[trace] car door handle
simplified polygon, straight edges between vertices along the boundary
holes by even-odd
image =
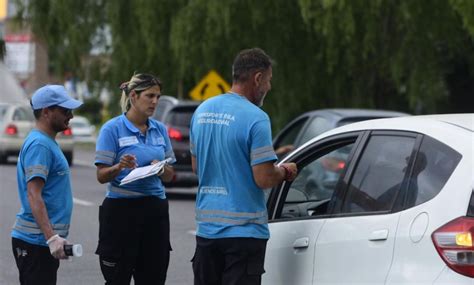
[[[382,229],[384,230],[378,230],[374,231],[370,234],[369,239],[371,241],[377,241],[386,240],[388,237],[389,231],[386,229]]]
[[[309,246],[309,238],[307,237],[302,237],[304,238],[300,238],[294,241],[293,246],[293,248],[297,249],[306,248]]]

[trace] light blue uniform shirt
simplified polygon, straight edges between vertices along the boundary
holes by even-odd
[[[119,163],[121,157],[126,154],[135,155],[138,167],[150,165],[153,160],[163,160],[167,158],[171,158],[171,164],[176,161],[166,127],[162,123],[152,119],[148,119],[148,128],[145,135],[140,133],[139,129],[134,126],[127,118],[125,113],[110,120],[103,125],[98,136],[96,144],[96,151],[95,164],[104,164],[110,166]],[[147,196],[156,196],[162,199],[166,198],[164,187],[160,178],[156,175],[141,179],[119,187],[120,182],[126,175],[130,173],[131,169],[123,169],[107,186],[107,192],[106,197],[111,198],[135,198]]]
[[[195,112],[192,119],[190,135],[192,155],[196,157],[199,182],[199,189],[196,200],[197,235],[206,238],[249,237],[266,239],[270,237],[267,222],[267,214],[264,193],[256,184],[253,177],[252,166],[277,159],[273,149],[269,117],[265,112],[244,97],[235,94],[228,93],[210,99],[201,104]]]
[[[67,237],[73,206],[73,202],[70,178],[70,173],[68,163],[56,141],[40,130],[34,129],[30,133],[25,140],[21,149],[17,165],[17,175],[18,189],[21,205],[21,211],[17,214],[17,218],[11,236],[33,244],[47,246],[44,236],[35,222],[27,196],[27,183],[34,178],[39,177],[45,181],[41,194],[44,201],[50,222],[53,226],[54,231],[63,237]]]

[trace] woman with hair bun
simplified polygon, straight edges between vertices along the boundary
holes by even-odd
[[[101,270],[107,284],[130,284],[132,276],[135,284],[165,284],[171,249],[169,238],[170,232],[168,203],[163,183],[173,180],[174,170],[168,163],[163,172],[120,186],[121,180],[135,168],[149,165],[167,159],[171,165],[176,161],[165,125],[151,118],[157,106],[162,90],[162,84],[158,78],[149,74],[135,74],[129,81],[120,85],[122,91],[121,104],[123,113],[105,123],[99,133],[96,145],[95,164],[97,168],[97,180],[102,184],[107,183],[105,199],[99,209],[99,242],[96,252],[99,256]]]

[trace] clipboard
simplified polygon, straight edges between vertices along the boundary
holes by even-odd
[[[134,169],[126,176],[121,180],[120,186],[130,183],[137,180],[145,178],[150,176],[159,174],[164,171],[164,166],[173,160],[171,159],[173,158],[168,158],[166,159],[158,162],[158,163],[145,166],[136,168]]]

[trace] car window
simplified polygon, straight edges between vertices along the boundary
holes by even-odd
[[[304,117],[295,122],[285,129],[283,133],[279,134],[277,138],[277,141],[275,141],[274,148],[276,149],[282,146],[293,145],[294,145],[297,137],[300,132],[301,129],[305,123],[308,119],[307,117]]]
[[[163,100],[164,101],[159,102],[157,106],[156,107],[155,113],[154,117],[159,121],[163,121],[163,117],[166,110],[170,104],[169,101]]]
[[[181,107],[172,109],[169,113],[166,119],[166,123],[173,126],[184,127],[185,127],[189,128],[191,119],[195,110],[198,106],[188,106],[186,107]]]
[[[337,147],[328,153],[315,155],[301,165],[296,178],[291,184],[287,193],[280,216],[283,219],[322,215],[327,214],[328,204],[334,193],[337,184],[346,166],[349,155],[354,146],[353,142],[347,142]]]
[[[357,164],[349,184],[348,192],[345,198],[342,209],[342,213],[358,213],[384,211],[391,210],[404,181],[409,164],[409,160],[415,144],[415,137],[386,135],[373,135],[370,138]]]
[[[13,115],[13,121],[31,121],[31,118],[26,110],[22,108],[16,108]]]
[[[301,138],[298,143],[298,145],[301,145],[313,138],[323,133],[324,132],[333,128],[333,125],[326,118],[320,117],[314,117],[311,121],[306,129],[305,129],[303,134]]]
[[[413,167],[409,183],[407,199],[407,207],[416,206],[429,200],[436,196],[441,190],[451,175],[458,164],[462,156],[454,150],[431,137],[425,136],[422,142]]]
[[[3,121],[5,118],[6,112],[7,114],[8,106],[4,105],[0,105],[0,121]]]

